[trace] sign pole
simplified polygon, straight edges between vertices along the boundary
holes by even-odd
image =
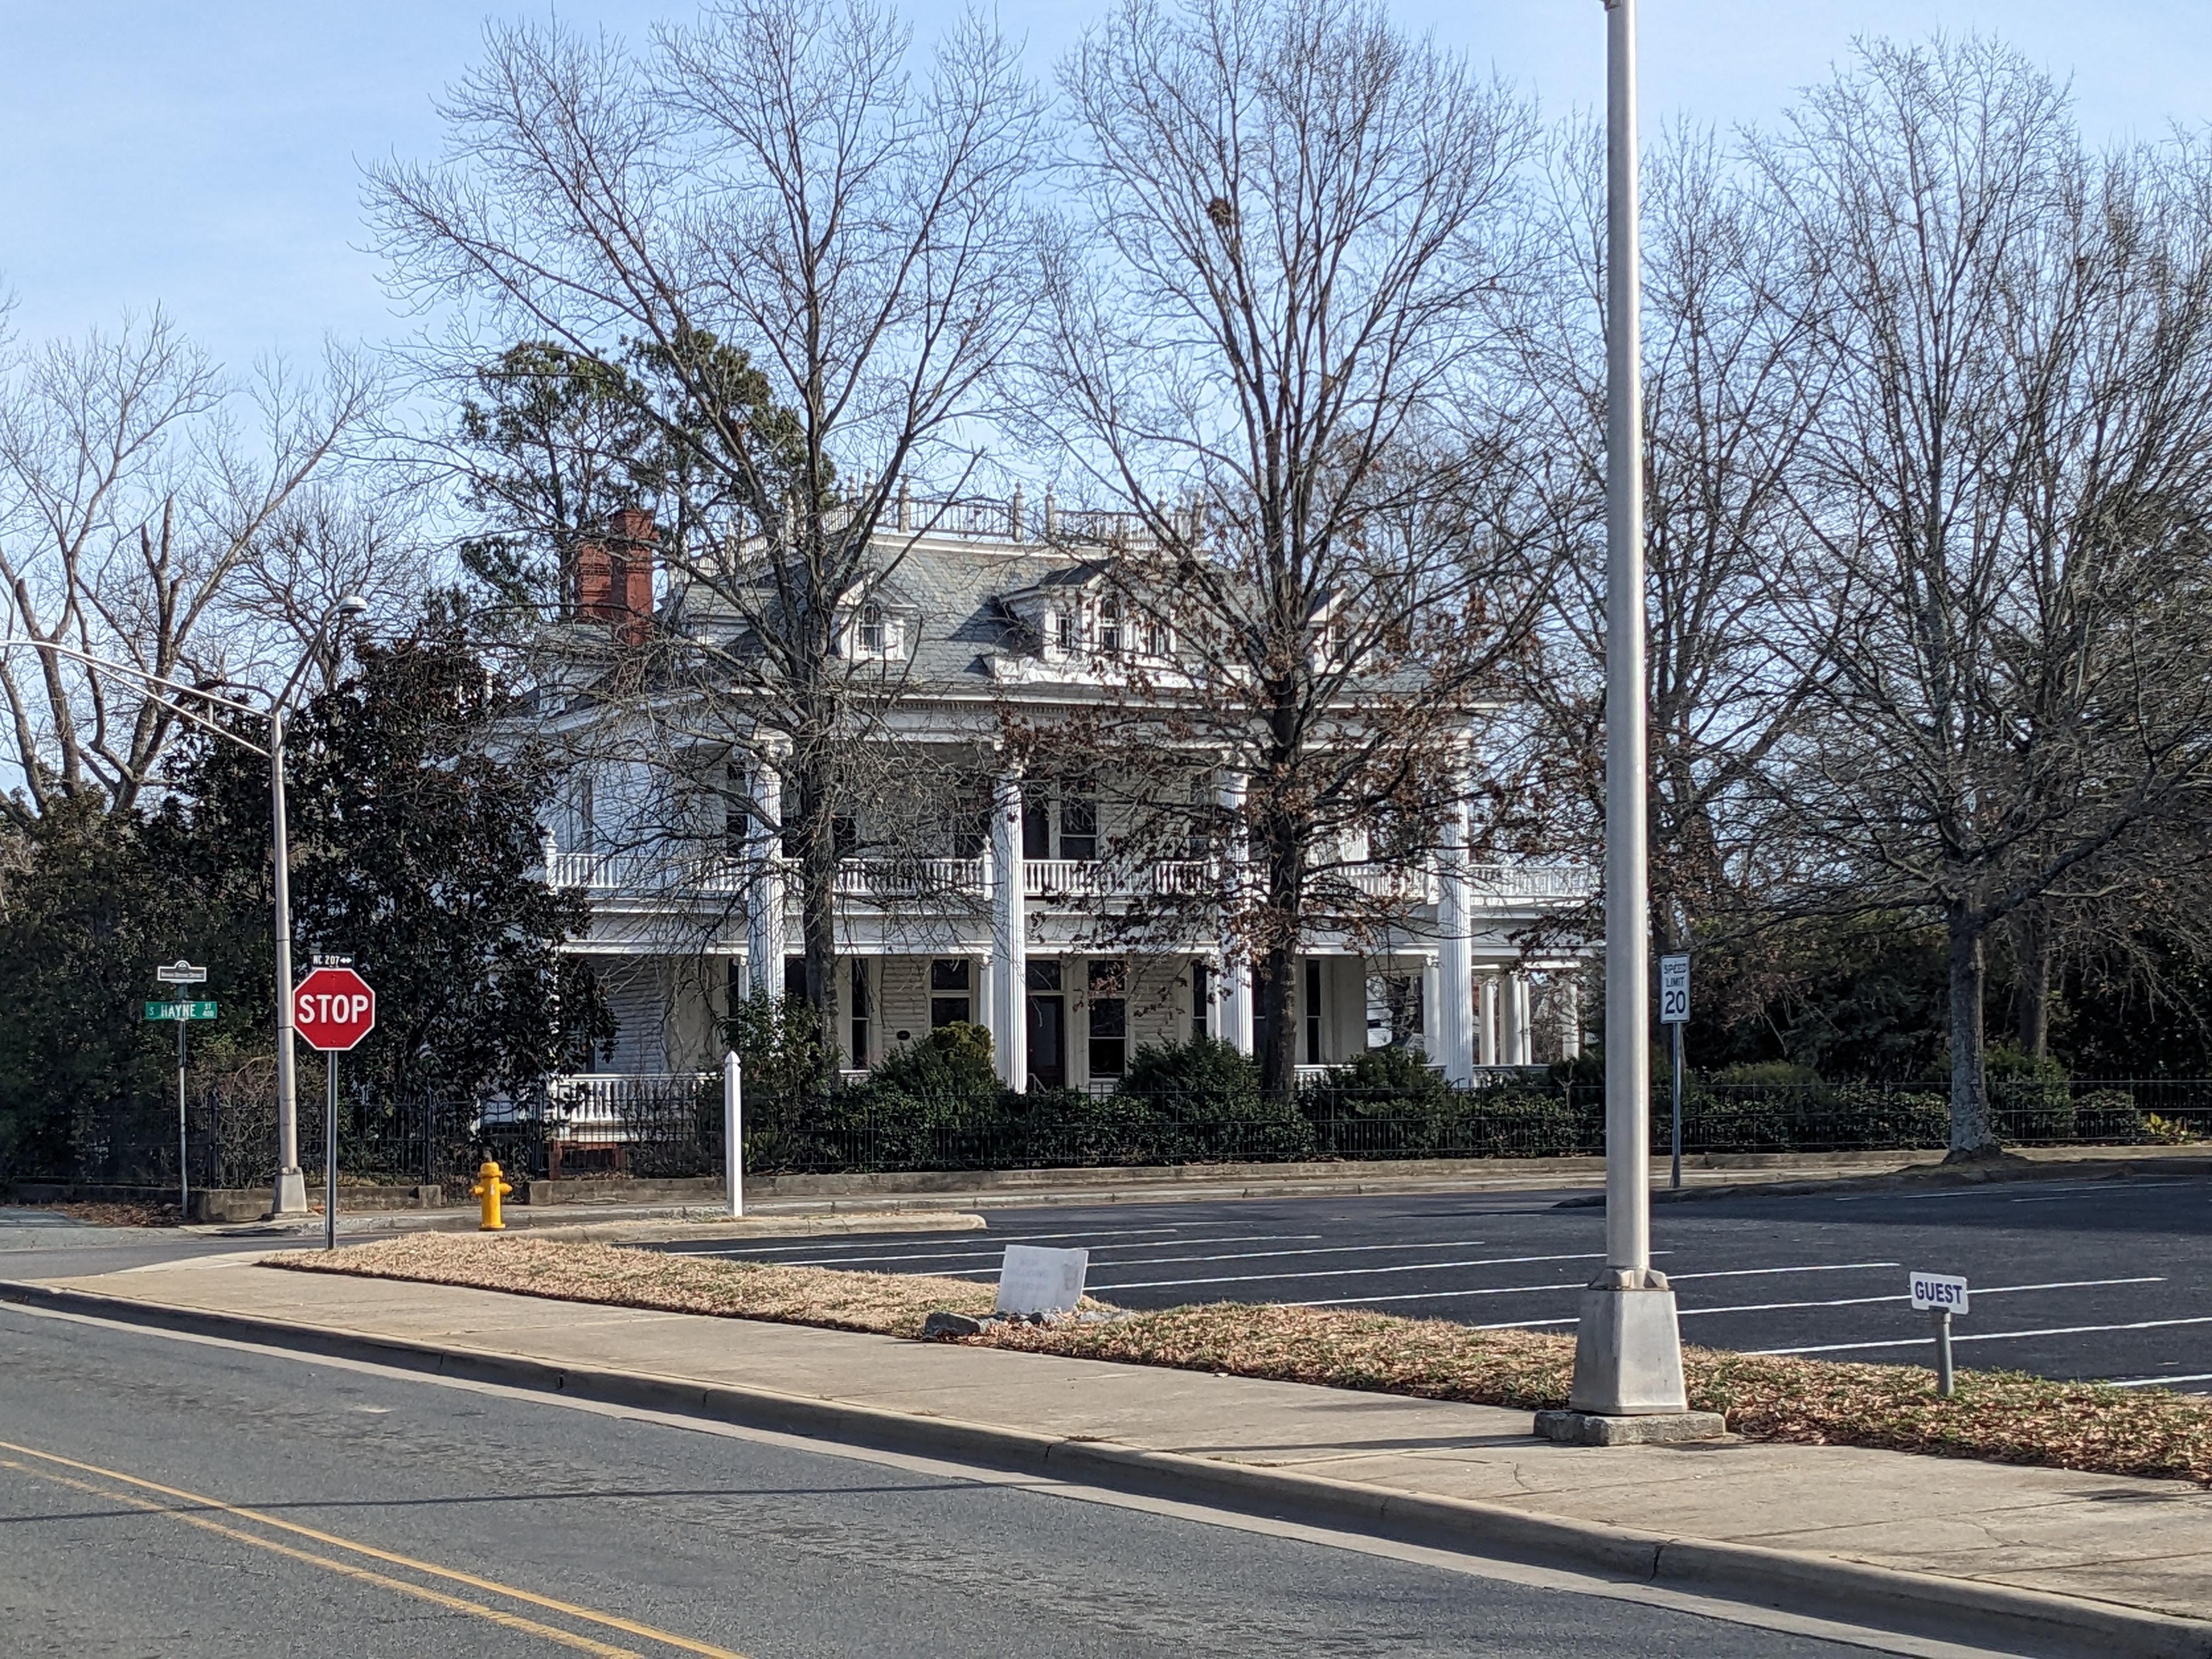
[[[337,1213],[338,1077],[338,1051],[333,1049],[325,1054],[326,1089],[325,1249],[335,1250],[335,1221]]]
[[[189,1175],[186,1115],[186,1062],[185,1020],[174,1021],[176,1039],[178,1118],[179,1148],[180,1224],[189,1221]]]
[[[186,1107],[186,1076],[187,1048],[185,1027],[191,1019],[216,1018],[215,1003],[195,1000],[147,1005],[147,1017],[155,1017],[155,1009],[175,1024],[179,1162],[180,1223],[189,1220],[189,1171]],[[163,985],[191,985],[205,981],[208,969],[182,958],[173,963],[156,965],[155,978]]]
[[[1948,1398],[1953,1395],[1954,1381],[1952,1343],[1951,1311],[1948,1307],[1935,1311],[1937,1371],[1937,1392],[1940,1396]]]
[[[1680,1189],[1681,1184],[1683,1028],[1680,1021],[1671,1024],[1671,1091],[1672,1101],[1671,1148],[1672,1153],[1671,1188]]]

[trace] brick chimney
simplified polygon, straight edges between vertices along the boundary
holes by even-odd
[[[618,642],[630,645],[641,644],[649,635],[654,607],[653,552],[658,532],[651,514],[639,507],[618,509],[611,517],[606,536],[580,543],[575,559],[575,612],[578,619],[611,623]]]

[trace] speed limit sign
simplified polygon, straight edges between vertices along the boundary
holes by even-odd
[[[1679,1025],[1687,1024],[1689,1018],[1690,956],[1684,953],[1662,956],[1659,959],[1659,1018],[1662,1024]]]

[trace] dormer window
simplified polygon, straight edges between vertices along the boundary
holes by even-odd
[[[1122,652],[1124,635],[1121,607],[1119,599],[1109,598],[1101,601],[1098,615],[1098,647],[1101,653],[1109,656],[1117,656]]]
[[[1075,648],[1075,621],[1072,611],[1061,611],[1052,617],[1052,634],[1059,652],[1064,654],[1072,654]]]
[[[871,604],[861,610],[859,628],[859,648],[862,653],[879,657],[885,653],[887,643],[887,630],[884,613],[880,606]]]

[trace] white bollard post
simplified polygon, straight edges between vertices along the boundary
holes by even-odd
[[[723,1103],[726,1178],[730,1214],[734,1218],[743,1218],[743,1157],[740,1062],[734,1050],[726,1052],[723,1071]]]

